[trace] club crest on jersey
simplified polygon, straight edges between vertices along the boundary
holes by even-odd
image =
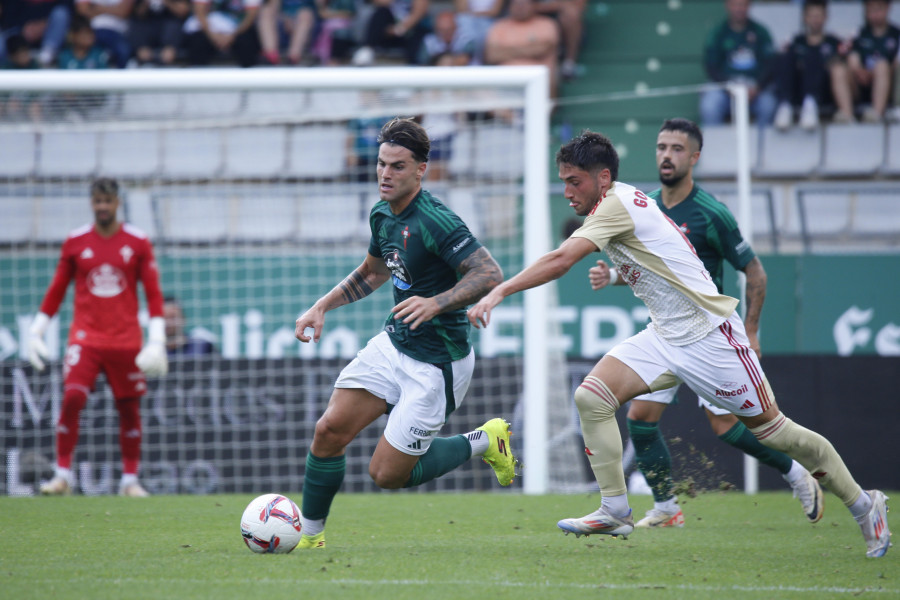
[[[86,280],[89,291],[95,296],[104,298],[113,297],[124,291],[126,287],[126,277],[122,271],[106,263],[105,263],[89,271]]]
[[[80,258],[86,260],[90,259],[94,257],[94,253],[90,247],[86,247],[80,254]]]
[[[127,265],[130,259],[134,254],[134,251],[128,245],[124,245],[119,251],[125,263]]]
[[[386,253],[384,257],[385,264],[392,274],[392,281],[395,287],[401,290],[408,290],[413,284],[410,273],[403,262],[398,250],[394,250]]]

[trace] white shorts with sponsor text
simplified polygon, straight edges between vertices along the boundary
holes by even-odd
[[[673,375],[689,386],[700,398],[721,409],[739,416],[753,416],[761,413],[774,403],[774,395],[761,368],[755,352],[751,349],[740,317],[734,312],[727,320],[701,340],[685,346],[673,346],[656,334],[652,328],[648,328],[615,346],[608,354],[623,362],[637,373],[653,392],[659,392],[652,384]],[[645,395],[639,398],[654,400]]]
[[[410,455],[421,455],[426,452],[448,417],[462,402],[470,384],[474,367],[474,349],[466,357],[448,364],[444,369],[429,363],[419,361],[400,352],[393,346],[386,332],[381,332],[373,338],[341,372],[335,384],[334,388],[361,388],[387,401],[391,408],[384,434],[387,441],[397,450]]]

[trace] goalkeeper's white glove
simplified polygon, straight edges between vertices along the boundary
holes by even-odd
[[[43,338],[50,320],[50,317],[46,313],[38,312],[33,319],[29,331],[29,336],[28,357],[29,361],[36,370],[43,371],[45,367],[45,361],[49,360],[49,352]]]
[[[148,328],[148,342],[138,354],[135,360],[136,365],[148,376],[164,376],[168,371],[168,363],[166,347],[165,322],[163,317],[151,317]]]

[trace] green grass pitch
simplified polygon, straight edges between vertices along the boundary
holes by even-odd
[[[163,496],[140,499],[112,497],[0,498],[0,597],[23,599],[169,599],[289,598],[293,599],[372,598],[431,600],[455,599],[708,598],[900,598],[900,547],[880,559],[867,559],[859,528],[835,496],[827,495],[825,516],[819,524],[808,525],[797,502],[786,491],[748,496],[738,492],[709,492],[683,502],[687,525],[682,529],[638,530],[626,540],[597,536],[577,539],[556,529],[557,519],[590,513],[599,503],[599,494],[529,496],[518,494],[339,494],[327,528],[327,549],[276,555],[253,555],[240,540],[239,519],[251,495]],[[634,512],[640,515],[651,505],[650,497],[632,497]],[[300,504],[300,493],[287,494]]]

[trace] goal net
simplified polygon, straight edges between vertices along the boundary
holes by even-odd
[[[62,358],[72,315],[71,290],[47,335],[53,363],[41,374],[27,364],[27,330],[53,274],[66,233],[91,220],[88,186],[96,175],[118,178],[123,199],[120,218],[145,231],[154,243],[164,294],[177,300],[184,314],[186,337],[214,350],[171,357],[169,376],[152,381],[142,404],[144,437],[140,478],[152,493],[180,493],[300,491],[307,449],[338,372],[383,325],[393,301],[387,285],[366,299],[330,312],[320,344],[300,344],[293,336],[295,318],[360,264],[369,246],[368,213],[378,198],[375,176],[376,136],[383,122],[394,116],[417,117],[434,142],[424,187],[455,210],[500,263],[508,277],[550,248],[548,185],[549,150],[546,75],[542,69],[286,69],[2,74],[3,111],[0,133],[0,379],[4,460],[1,494],[29,494],[52,473],[55,427],[61,403]],[[472,388],[441,434],[464,433],[499,415],[513,421],[513,448],[522,459],[524,490],[529,493],[590,488],[562,350],[553,343],[554,287],[547,286],[507,300],[497,311],[491,328],[473,334],[478,359]],[[87,495],[113,492],[119,476],[118,417],[103,375],[82,414],[80,438],[73,463],[78,489]],[[384,426],[384,416],[349,446],[344,491],[372,491],[367,464]],[[491,469],[474,461],[422,488],[426,490],[496,490]]]

